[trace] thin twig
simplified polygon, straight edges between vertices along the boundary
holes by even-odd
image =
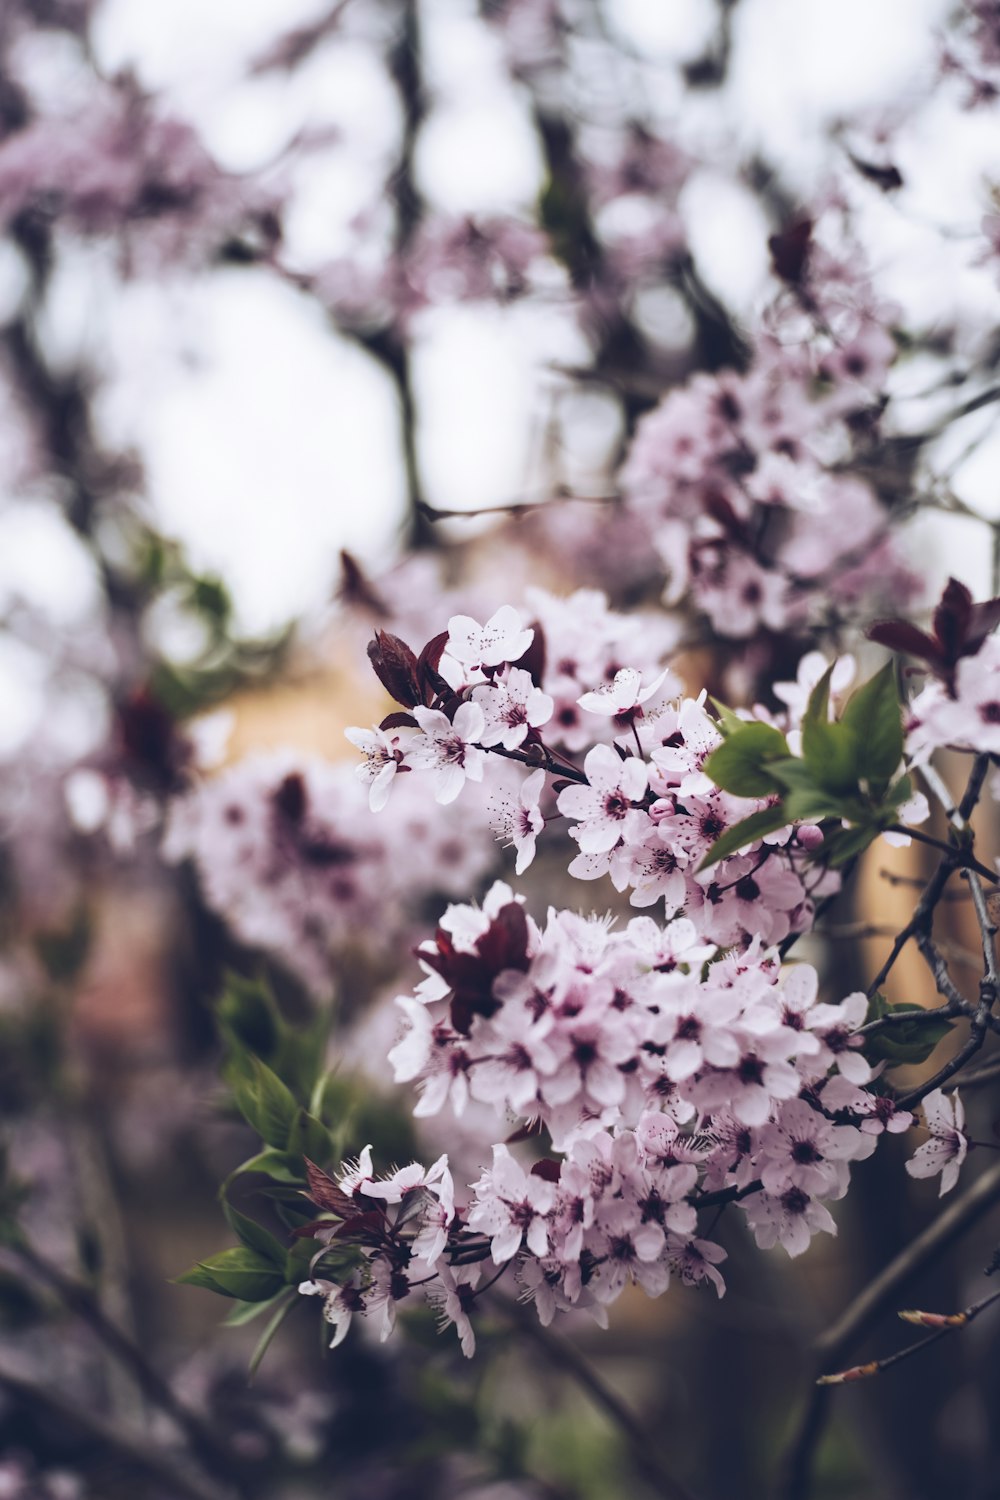
[[[614,504],[620,501],[621,495],[615,492],[595,495],[579,494],[562,485],[556,485],[549,496],[537,499],[509,501],[467,510],[436,507],[424,501],[417,502],[417,508],[426,520],[432,523],[450,520],[469,520],[485,516],[506,514],[514,517],[542,509],[557,501],[602,505]]]
[[[947,1082],[944,1086],[944,1091],[948,1092],[960,1087],[964,1089],[979,1087],[1000,1078],[1000,1057],[968,1073],[962,1078]]]
[[[814,1380],[836,1367],[873,1321],[896,1299],[904,1286],[929,1262],[944,1251],[991,1208],[1000,1198],[1000,1164],[987,1171],[914,1240],[867,1286],[815,1342],[818,1356]],[[820,1441],[828,1413],[830,1389],[815,1385],[786,1454],[780,1493],[782,1500],[807,1500],[813,1456]]]
[[[820,1376],[816,1384],[823,1386],[845,1384],[872,1377],[912,1356],[948,1335],[965,1329],[987,1308],[1000,1299],[1000,1290],[996,1290],[956,1314],[940,1315],[906,1311],[898,1314],[903,1320],[918,1326],[932,1327],[934,1331],[922,1339],[891,1354],[837,1373]]]
[[[947,854],[955,853],[955,866],[968,871],[975,871],[978,875],[995,883],[1000,883],[1000,877],[976,860],[968,850],[945,842],[911,827],[901,824],[892,824],[888,830],[908,837]]]
[[[965,1066],[967,1062],[981,1050],[985,1035],[985,1026],[980,1020],[978,1015],[972,1019],[970,1037],[958,1051],[938,1072],[908,1093],[898,1097],[896,1101],[898,1109],[911,1109],[924,1098],[951,1078]]]
[[[944,1005],[918,1010],[891,1011],[864,1025],[851,1034],[855,1036],[868,1036],[883,1030],[903,1025],[944,1020],[966,1012],[964,1004],[959,1007],[949,1003]]]

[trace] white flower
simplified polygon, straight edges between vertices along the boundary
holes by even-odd
[[[505,662],[516,662],[524,655],[532,643],[534,631],[523,627],[519,613],[513,606],[504,605],[482,626],[469,616],[457,615],[449,619],[449,632],[445,652],[455,661],[470,669],[498,666]]]
[[[632,807],[646,793],[648,770],[644,762],[632,757],[623,760],[607,745],[597,745],[588,754],[583,765],[589,785],[575,785],[563,790],[558,799],[558,808],[564,815],[582,820],[572,831],[584,854],[601,853],[612,849],[637,821],[629,815],[642,810]],[[643,832],[646,821],[644,813],[639,820]]]
[[[651,698],[661,686],[667,675],[667,669],[662,670],[646,688],[641,687],[641,674],[635,669],[626,668],[618,671],[612,681],[582,695],[578,700],[579,706],[589,712],[605,717],[616,717],[631,713]]]
[[[956,1090],[952,1101],[939,1088],[923,1099],[923,1112],[931,1139],[918,1148],[912,1159],[906,1162],[906,1170],[912,1176],[918,1178],[931,1177],[940,1172],[942,1176],[939,1196],[951,1190],[957,1182],[960,1169],[968,1150],[968,1141],[964,1133],[964,1107]]]
[[[512,668],[505,679],[475,688],[472,695],[473,699],[483,710],[485,721],[482,743],[485,747],[501,744],[507,749],[515,749],[522,744],[531,728],[538,728],[551,718],[554,705],[552,697],[537,688],[528,672],[517,668]]]
[[[380,811],[387,803],[397,770],[404,758],[407,748],[417,735],[417,730],[402,726],[387,733],[374,725],[372,730],[355,727],[347,728],[344,732],[347,739],[364,754],[365,760],[357,767],[356,774],[359,779],[369,784],[369,805],[372,812]]]
[[[413,710],[423,734],[409,752],[410,763],[416,767],[436,771],[436,800],[442,804],[450,803],[458,796],[466,779],[481,781],[483,776],[484,752],[476,746],[484,730],[484,716],[481,708],[475,703],[467,702],[460,705],[451,721],[442,711],[419,706]]]
[[[496,805],[491,815],[495,832],[517,851],[515,873],[520,876],[534,860],[537,837],[545,823],[539,804],[545,781],[545,771],[540,768],[528,776],[521,785],[517,803],[506,800]]]

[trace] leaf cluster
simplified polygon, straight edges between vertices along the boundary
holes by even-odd
[[[762,721],[746,721],[718,704],[723,742],[707,759],[704,770],[720,788],[737,796],[772,799],[770,804],[726,831],[709,850],[701,868],[706,868],[760,838],[799,822],[818,823],[832,819],[845,826],[827,832],[821,856],[828,865],[839,866],[863,851],[879,833],[897,820],[899,806],[913,794],[909,777],[898,774],[904,750],[900,703],[891,663],[852,695],[838,720],[829,719],[831,665],[812,692],[802,722],[802,756],[793,756],[783,733]]]

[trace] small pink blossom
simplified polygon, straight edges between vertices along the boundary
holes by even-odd
[[[906,1164],[907,1173],[916,1178],[930,1177],[941,1173],[940,1196],[954,1187],[958,1180],[961,1166],[968,1152],[968,1140],[964,1132],[964,1107],[957,1091],[950,1098],[937,1088],[925,1097],[922,1105],[925,1121],[931,1138],[917,1149],[914,1155]]]
[[[409,750],[409,761],[415,767],[435,771],[436,799],[441,804],[451,803],[459,794],[466,780],[482,781],[485,753],[477,747],[484,729],[484,716],[481,708],[476,703],[464,702],[458,707],[452,721],[442,711],[418,706],[413,711],[423,734]]]

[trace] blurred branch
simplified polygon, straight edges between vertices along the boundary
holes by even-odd
[[[51,1422],[60,1430],[74,1430],[127,1467],[153,1481],[172,1497],[182,1497],[186,1500],[222,1500],[226,1492],[213,1488],[175,1462],[172,1457],[151,1445],[148,1432],[132,1433],[117,1426],[87,1407],[80,1406],[48,1384],[44,1386],[19,1373],[0,1364],[0,1387],[15,1400]]]
[[[421,500],[416,501],[416,509],[431,523],[455,519],[470,519],[491,515],[508,515],[515,517],[523,513],[542,509],[557,501],[573,501],[586,504],[605,505],[617,503],[622,497],[617,493],[594,495],[584,495],[576,493],[558,484],[547,498],[535,500],[518,500],[469,510],[445,509],[432,506]]]
[[[977,1222],[1000,1198],[1000,1164],[987,1171],[899,1254],[816,1340],[818,1358],[814,1381],[836,1367],[869,1326],[899,1294],[905,1284]],[[808,1500],[813,1459],[828,1417],[830,1388],[815,1385],[786,1454],[785,1470],[779,1489],[781,1500]]]
[[[897,935],[889,955],[869,987],[868,994],[872,995],[881,987],[909,939],[921,932],[929,934],[935,908],[952,873],[961,866],[962,849],[948,847],[937,868],[925,887],[910,920]],[[980,755],[975,761],[959,807],[950,809],[949,819],[957,827],[964,827],[979,799],[990,758]]]
[[[625,1439],[631,1459],[636,1469],[656,1490],[661,1500],[694,1500],[692,1494],[665,1467],[656,1452],[653,1438],[644,1429],[630,1409],[607,1387],[575,1346],[540,1324],[534,1311],[521,1305],[504,1302],[495,1304],[517,1330],[540,1350],[550,1362],[571,1376],[611,1420]]]
[[[148,1401],[167,1415],[186,1438],[193,1452],[209,1471],[233,1482],[233,1457],[199,1416],[181,1403],[169,1384],[149,1363],[138,1345],[111,1321],[90,1289],[67,1275],[57,1266],[43,1257],[32,1247],[16,1244],[7,1250],[24,1271],[50,1288],[68,1312],[80,1318],[104,1347],[132,1377]]]

